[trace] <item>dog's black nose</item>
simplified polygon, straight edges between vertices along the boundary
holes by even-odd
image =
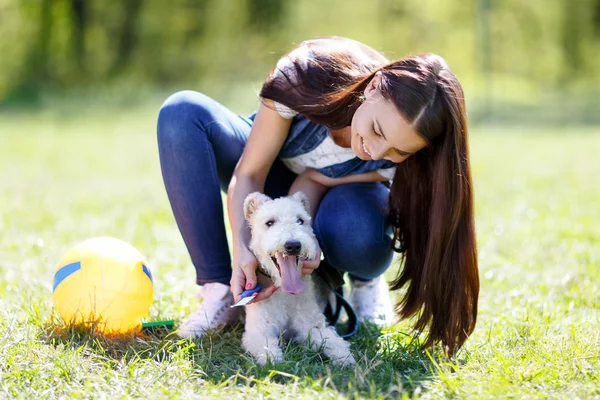
[[[301,243],[298,241],[287,241],[284,246],[286,254],[292,256],[294,256],[299,254],[301,249]]]

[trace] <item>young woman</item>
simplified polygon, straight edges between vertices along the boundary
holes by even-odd
[[[369,46],[346,38],[330,37],[305,41],[281,59],[263,83],[260,109],[248,118],[240,117],[201,93],[186,91],[171,96],[159,111],[158,140],[163,177],[174,215],[195,267],[203,301],[199,310],[188,318],[180,328],[181,336],[197,336],[209,329],[237,320],[238,309],[229,307],[246,288],[253,288],[257,281],[257,260],[248,248],[249,234],[243,215],[243,202],[248,194],[258,190],[273,197],[304,191],[311,203],[314,229],[326,264],[349,275],[351,284],[350,300],[361,319],[389,323],[391,310],[386,283],[381,277],[390,264],[394,250],[403,256],[392,290],[404,289],[398,309],[399,317],[417,316],[416,330],[428,330],[425,347],[441,341],[450,355],[461,346],[475,327],[479,286],[465,102],[460,84],[443,59],[435,54],[415,55],[391,62]],[[226,191],[233,242],[233,264],[230,258],[222,209],[220,188]],[[255,302],[269,298],[276,290],[266,282]],[[303,273],[311,273],[320,263],[321,256],[303,263]]]

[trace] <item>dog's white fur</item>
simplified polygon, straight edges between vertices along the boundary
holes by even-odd
[[[285,253],[284,245],[289,241],[297,241],[301,243],[300,258],[314,258],[316,254],[316,240],[310,222],[308,199],[300,192],[288,197],[273,199],[256,191],[247,197],[244,204],[245,217],[252,231],[251,248],[260,263],[260,270],[272,279],[278,291],[268,299],[247,305],[245,329],[242,341],[244,349],[253,355],[259,363],[264,365],[269,360],[274,363],[283,361],[283,353],[279,343],[282,337],[306,344],[316,351],[323,346],[324,353],[337,365],[354,365],[355,361],[349,349],[349,343],[340,337],[333,327],[329,326],[323,313],[324,294],[322,290],[323,284],[318,277],[310,275],[302,277],[304,288],[299,294],[284,293],[281,287],[281,279],[279,271],[272,259],[276,253]],[[300,272],[300,262],[297,266]]]

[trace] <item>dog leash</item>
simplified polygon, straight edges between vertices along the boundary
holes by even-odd
[[[336,298],[335,311],[328,300],[324,313],[330,325],[334,327],[340,336],[345,339],[349,339],[357,333],[359,326],[359,322],[356,313],[352,307],[343,296],[343,288],[344,280],[342,274],[331,266],[324,260],[322,260],[320,266],[315,270],[329,288],[334,294]],[[348,324],[346,328],[346,332],[339,332],[336,326],[340,316],[342,308],[346,311],[348,318]]]
[[[334,313],[329,300],[325,309],[324,314],[330,325],[334,326],[339,335],[345,340],[349,339],[357,333],[359,326],[359,322],[355,311],[343,296],[343,288],[341,287],[336,289],[330,288],[336,296],[336,309]],[[339,332],[336,324],[337,324],[342,309],[343,307],[348,316],[348,325],[345,333]]]

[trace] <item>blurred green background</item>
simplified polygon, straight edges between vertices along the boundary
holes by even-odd
[[[599,121],[600,95],[600,0],[418,0],[293,0],[0,0],[0,108],[58,106],[121,106],[138,104],[183,88],[206,92],[242,112],[249,112],[256,104],[256,94],[263,79],[278,57],[303,40],[324,35],[347,36],[369,44],[394,59],[409,53],[436,52],[445,57],[465,87],[471,122],[550,124],[595,123]]]

